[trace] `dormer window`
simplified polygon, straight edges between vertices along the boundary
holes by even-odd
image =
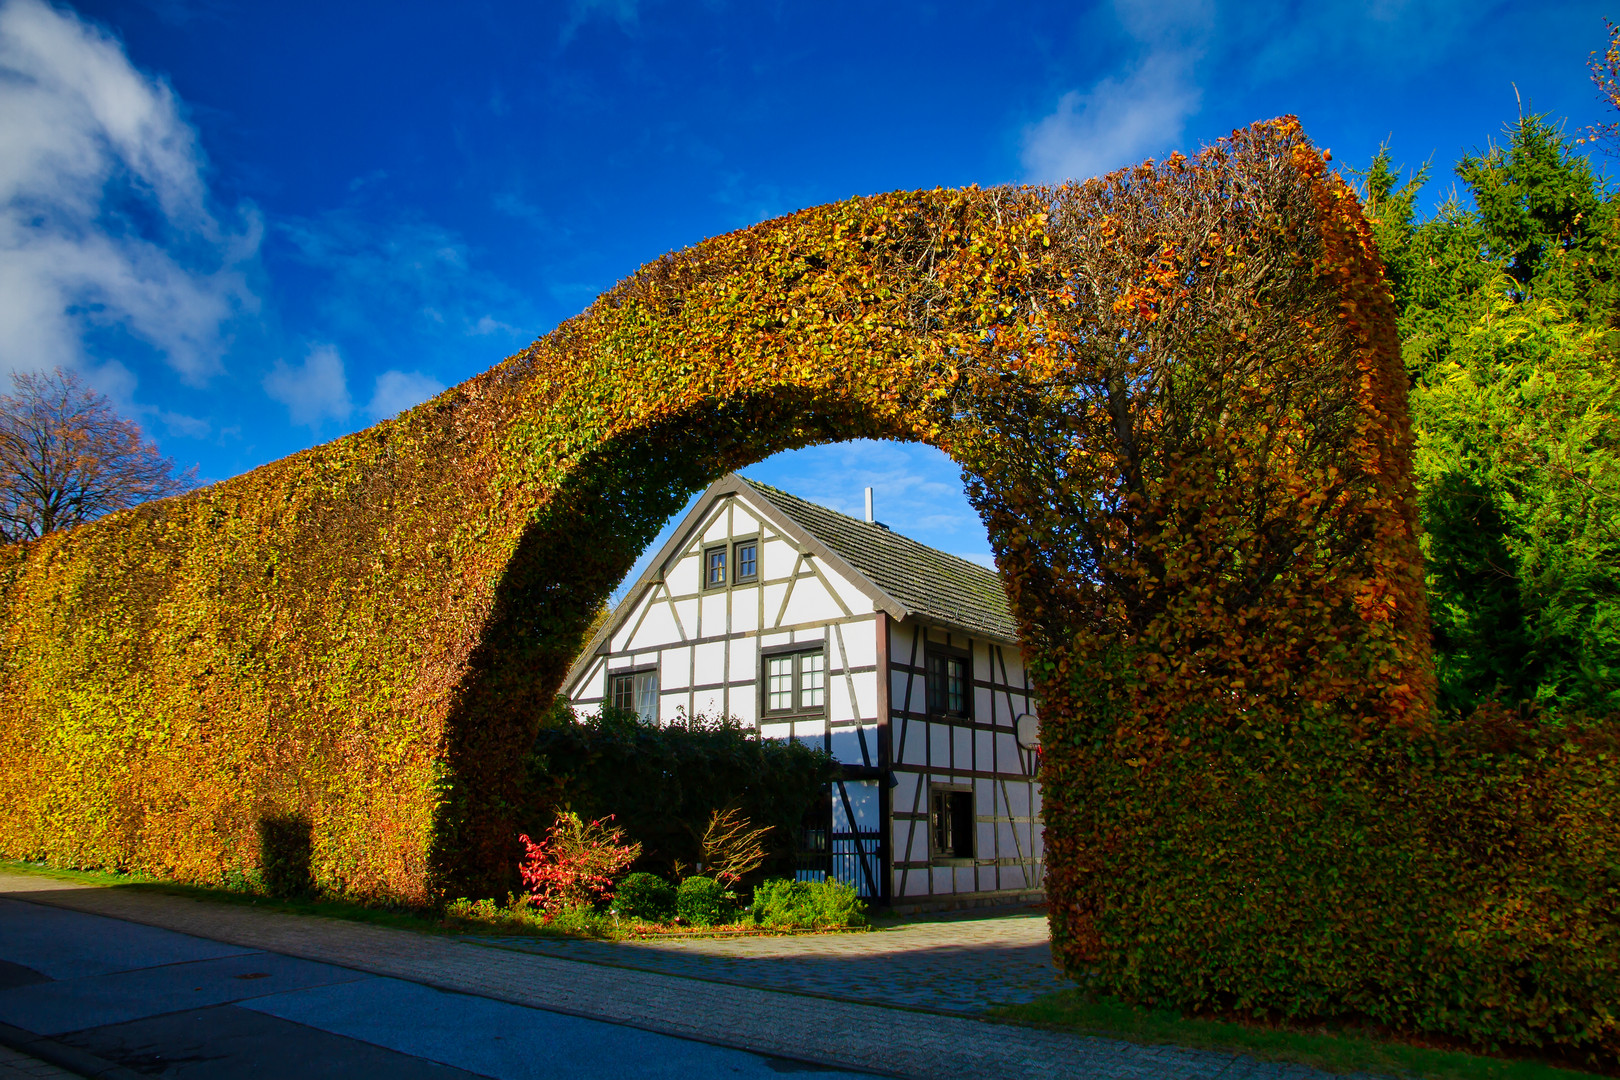
[[[727,583],[727,549],[724,545],[705,549],[703,561],[704,589],[724,588]]]

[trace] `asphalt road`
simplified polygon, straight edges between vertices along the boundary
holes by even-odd
[[[188,1080],[381,1076],[394,1080],[448,1080],[461,1077],[528,1078],[694,1077],[774,1078],[784,1073],[815,1072],[828,1079],[863,1075],[468,995],[114,919],[9,899],[0,899],[0,1024],[70,1047],[135,1074]]]

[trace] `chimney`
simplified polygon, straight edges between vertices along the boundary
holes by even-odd
[[[874,523],[873,488],[869,486],[865,488],[865,519],[867,523]]]

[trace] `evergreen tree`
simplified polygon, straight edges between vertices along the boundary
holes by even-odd
[[[1403,182],[1383,148],[1363,175],[1364,193],[1394,298],[1412,390],[1422,523],[1443,710],[1455,716],[1491,697],[1587,712],[1620,712],[1620,418],[1616,355],[1620,319],[1616,195],[1544,116],[1528,116],[1509,129],[1507,143],[1461,159],[1456,170],[1474,205],[1451,198],[1427,221],[1417,219],[1416,198],[1427,178],[1427,166]]]

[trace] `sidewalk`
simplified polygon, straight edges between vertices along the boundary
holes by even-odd
[[[566,959],[468,941],[316,917],[298,916],[151,893],[81,885],[31,875],[0,872],[0,896],[159,927],[210,940],[474,996],[782,1058],[903,1077],[1004,1077],[1014,1075],[1134,1080],[1315,1080],[1331,1075],[1303,1066],[1269,1063],[1237,1055],[1164,1046],[1149,1046],[994,1023],[963,1016],[884,1007]]]

